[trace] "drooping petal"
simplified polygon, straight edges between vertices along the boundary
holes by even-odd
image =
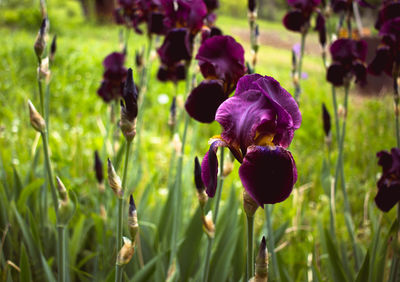
[[[375,28],[379,30],[384,23],[389,20],[399,17],[400,13],[400,2],[396,1],[388,1],[387,4],[385,2],[379,12],[378,17],[378,18],[375,24]]]
[[[198,121],[206,123],[210,123],[214,121],[216,112],[221,103],[227,99],[227,96],[224,92],[223,85],[220,80],[204,80],[195,88],[192,91],[188,97],[185,104],[185,108],[190,116]]]
[[[368,67],[368,71],[373,74],[375,75],[379,75],[380,74],[384,71],[388,69],[391,76],[391,72],[393,63],[391,57],[390,49],[389,46],[384,45],[379,47],[373,60]]]
[[[395,183],[388,183],[388,179],[383,179],[381,178],[378,182],[378,192],[375,198],[375,202],[378,208],[385,212],[387,212],[391,210],[400,200],[400,181],[396,181]]]
[[[339,62],[343,64],[352,64],[352,61],[358,59],[364,61],[366,57],[367,49],[367,43],[363,40],[356,41],[356,40],[345,38],[341,38],[332,43],[330,47],[330,52],[334,61]]]
[[[366,82],[367,73],[367,69],[363,62],[357,61],[354,63],[353,64],[353,72],[356,78],[355,82],[361,84],[365,84]]]
[[[334,63],[328,68],[327,73],[327,80],[335,86],[342,86],[344,82],[344,78],[347,72],[343,65],[339,63]]]
[[[305,17],[305,16],[301,10],[292,10],[294,11],[290,11],[284,16],[283,21],[284,26],[289,30],[296,32],[300,32],[303,26],[308,22],[309,18]]]
[[[167,65],[171,65],[176,63],[182,60],[190,60],[192,51],[189,37],[188,30],[184,28],[177,28],[169,31],[162,45],[157,51],[159,55],[162,62]]]
[[[392,166],[393,161],[392,156],[389,152],[385,151],[381,151],[377,153],[378,161],[378,165],[382,166],[383,172],[383,174],[387,174]]]
[[[278,146],[277,147],[251,146],[248,150],[243,162],[239,169],[239,175],[243,185],[246,190],[250,195],[262,208],[264,204],[273,204],[284,201],[290,194],[297,179],[297,171],[294,160],[290,152]]]

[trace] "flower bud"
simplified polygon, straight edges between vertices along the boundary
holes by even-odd
[[[46,39],[45,41],[46,29],[47,23],[48,23],[46,18],[45,17],[42,21],[42,23],[35,41],[34,45],[34,49],[37,56],[40,59],[43,54],[44,51],[46,46]]]
[[[133,242],[135,242],[137,233],[139,229],[138,221],[137,216],[137,212],[134,200],[132,195],[130,195],[129,207],[128,220],[128,224],[131,237]]]
[[[33,128],[37,131],[43,133],[45,132],[46,126],[45,122],[42,116],[38,113],[36,109],[30,100],[28,100],[28,104],[30,115],[30,121]]]
[[[249,12],[254,12],[256,8],[256,0],[248,0],[248,8]]]
[[[174,149],[177,155],[179,156],[181,155],[182,143],[178,134],[176,133],[175,132],[173,139],[173,141],[172,141]]]
[[[329,113],[324,103],[322,105],[322,110],[323,126],[325,134],[326,137],[330,136],[331,132],[331,118]]]
[[[215,234],[215,225],[212,218],[212,211],[209,211],[205,217],[203,214],[202,218],[203,222],[203,229],[209,238],[214,238]]]
[[[57,188],[59,193],[60,201],[59,199],[58,210],[58,219],[57,223],[62,226],[67,225],[71,219],[73,215],[75,210],[74,203],[69,199],[67,190],[62,182],[59,177],[56,177],[57,184]]]
[[[51,74],[51,72],[49,68],[49,58],[47,57],[42,60],[37,70],[38,72],[38,77],[41,81],[42,80],[44,79],[46,82],[47,84],[50,80]]]
[[[265,237],[263,236],[260,246],[258,254],[256,258],[255,267],[255,277],[254,277],[249,281],[256,282],[267,282],[268,280],[268,250],[267,250]]]
[[[170,126],[172,132],[176,124],[176,96],[174,96],[170,107],[170,113],[168,123],[169,127]]]
[[[122,186],[120,177],[116,174],[115,170],[109,158],[108,161],[108,179],[110,187],[111,187],[115,194],[118,198],[122,198],[123,193],[122,189]]]
[[[243,205],[246,215],[250,217],[253,217],[257,209],[258,209],[258,205],[248,193],[246,190],[243,190]]]
[[[95,160],[94,165],[94,169],[96,177],[96,178],[99,184],[101,184],[103,181],[103,164],[100,158],[97,149],[94,154]]]
[[[50,61],[53,62],[57,47],[57,37],[56,34],[53,38],[50,49]]]
[[[137,103],[138,95],[136,85],[134,84],[132,70],[130,67],[128,71],[123,92],[123,97],[124,103],[121,99],[121,117],[120,126],[123,133],[127,141],[132,141],[136,134],[136,119],[138,112],[138,107]]]
[[[125,237],[123,237],[124,244],[123,245],[118,254],[117,259],[117,265],[124,265],[128,263],[130,263],[129,262],[133,256],[134,252],[134,244],[132,244],[132,241]]]

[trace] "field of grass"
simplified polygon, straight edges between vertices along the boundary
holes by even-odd
[[[51,158],[56,173],[76,196],[78,204],[68,232],[70,279],[74,281],[103,281],[112,279],[116,252],[114,244],[115,208],[116,198],[108,186],[104,198],[99,195],[93,169],[93,152],[98,150],[105,164],[110,155],[119,168],[123,149],[123,138],[109,121],[110,109],[96,94],[103,74],[102,59],[112,51],[120,51],[119,37],[120,27],[77,22],[63,25],[50,15],[50,23],[56,22],[58,46],[55,61],[51,68],[52,76],[50,91],[50,137]],[[1,248],[0,263],[1,281],[17,281],[21,274],[14,268],[9,266],[8,261],[30,270],[30,275],[38,281],[51,278],[56,273],[55,252],[55,226],[42,221],[34,202],[39,200],[45,174],[43,169],[42,147],[39,135],[30,127],[27,100],[31,99],[35,105],[40,105],[36,77],[36,60],[33,48],[37,30],[18,27],[0,26],[0,162],[0,226]],[[273,207],[272,220],[282,281],[306,281],[319,275],[323,281],[340,281],[329,262],[333,256],[322,230],[329,227],[329,176],[333,176],[336,157],[336,144],[333,131],[330,173],[323,163],[328,156],[323,134],[321,106],[325,102],[333,117],[331,87],[325,80],[325,70],[318,53],[305,56],[303,70],[309,77],[301,82],[303,88],[300,105],[303,120],[290,148],[297,164],[298,181],[290,199]],[[142,123],[133,145],[133,151],[128,173],[128,191],[134,195],[138,208],[141,247],[125,270],[129,278],[135,281],[164,281],[167,275],[171,221],[168,217],[170,205],[168,194],[174,169],[171,163],[174,147],[168,125],[169,107],[175,90],[172,84],[158,82],[155,77],[159,62],[153,53],[153,61],[148,89],[144,99],[145,111],[138,113]],[[347,186],[358,247],[363,258],[373,239],[388,232],[395,215],[395,210],[383,215],[375,206],[376,184],[380,171],[375,153],[395,146],[393,109],[391,93],[366,98],[353,90],[350,95],[347,132],[344,155]],[[179,217],[179,247],[177,263],[180,267],[180,281],[198,281],[206,247],[206,238],[202,230],[193,178],[193,156],[203,157],[208,148],[208,138],[220,133],[219,124],[200,124],[193,120],[189,124],[188,138],[183,159],[183,183],[180,197],[182,213]],[[240,281],[245,270],[245,218],[242,208],[242,186],[236,170],[240,165],[236,162],[232,173],[226,178],[222,195],[220,220],[216,223],[216,239],[214,253],[211,259],[210,281]],[[289,92],[294,92],[291,77],[291,51],[268,46],[260,46],[257,73],[272,76]],[[343,196],[340,190],[335,194],[337,235],[334,239],[346,279],[357,274],[351,249],[351,241],[347,232],[343,210]],[[147,44],[146,38],[132,33],[129,40],[126,66],[134,68],[135,52]],[[227,35],[233,30],[247,28],[247,22],[223,16],[217,22]],[[266,232],[265,210],[259,209],[256,215],[255,232],[257,243]],[[261,22],[259,31],[272,30],[285,36],[290,33],[278,23]],[[186,86],[182,82],[178,89],[178,117],[182,117]],[[116,132],[117,143],[114,149],[106,135],[108,127]],[[247,40],[236,36],[248,54],[250,48]],[[103,218],[99,211],[101,202],[106,206],[107,217]],[[55,213],[49,207],[50,223],[55,224]],[[49,274],[38,259],[44,260],[53,274]],[[338,89],[339,101],[343,99],[343,89]],[[184,129],[182,121],[178,133]]]

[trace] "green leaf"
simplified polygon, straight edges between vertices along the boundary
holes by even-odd
[[[150,278],[153,273],[154,273],[155,267],[158,261],[162,259],[165,254],[166,253],[161,253],[159,254],[148,262],[142,269],[135,274],[131,280],[132,282],[143,281],[151,281]]]
[[[17,200],[17,204],[18,210],[22,213],[24,213],[26,208],[27,201],[30,196],[40,188],[44,181],[43,179],[37,179],[35,180],[24,187]]]
[[[363,282],[368,281],[369,271],[369,250],[368,250],[365,256],[363,263],[359,272],[358,273],[355,281],[358,282]]]
[[[337,250],[338,250],[338,247],[334,245],[333,241],[330,234],[329,233],[325,228],[324,231],[326,242],[327,249],[329,257],[329,262],[331,265],[334,273],[335,281],[341,281],[339,282],[349,281],[346,276],[344,272],[341,260]]]
[[[14,199],[18,199],[23,186],[21,179],[17,170],[14,166],[13,169],[13,177],[14,175],[13,187],[12,192],[14,193],[13,196]]]
[[[27,254],[25,248],[24,244],[21,244],[20,256],[20,260],[19,264],[20,270],[19,277],[20,281],[32,281],[32,275],[31,273],[29,259]]]

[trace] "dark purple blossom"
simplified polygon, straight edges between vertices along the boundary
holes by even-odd
[[[349,82],[354,75],[357,83],[365,83],[366,77],[366,68],[364,64],[365,58],[366,58],[367,46],[366,42],[362,40],[355,40],[346,38],[342,38],[335,41],[330,47],[330,51],[332,58],[332,63],[327,72],[327,80],[335,86],[341,86]]]
[[[379,11],[378,17],[376,22],[375,24],[375,28],[380,31],[381,26],[386,22],[395,18],[400,17],[400,2],[391,0],[392,1],[384,1]]]
[[[193,34],[197,33],[203,26],[203,22],[207,14],[207,8],[205,3],[201,0],[161,0],[162,5],[165,12],[165,17],[164,24],[169,28],[183,27],[188,28],[191,32]]]
[[[385,20],[382,20],[381,22],[379,34],[382,38],[381,43],[377,50],[376,56],[375,57],[369,66],[368,69],[371,73],[377,75],[384,71],[390,76],[393,76],[395,66],[400,67],[400,13],[398,17]]]
[[[375,198],[375,202],[379,209],[385,212],[390,211],[400,200],[400,148],[393,148],[390,153],[386,151],[382,151],[377,153],[377,157],[379,158],[378,164],[382,167],[383,171],[381,176],[377,183],[378,192]]]
[[[284,26],[289,30],[296,32],[307,32],[310,25],[310,20],[313,12],[317,10],[317,6],[320,4],[321,0],[288,0],[288,4],[292,7],[292,10],[290,11],[284,16],[283,21]]]
[[[207,8],[208,12],[209,13],[213,11],[219,7],[219,0],[203,0]]]
[[[102,97],[105,102],[109,102],[122,96],[123,86],[123,82],[125,81],[127,70],[124,66],[125,58],[125,53],[113,52],[104,59],[103,64],[105,71],[103,75],[103,80],[100,87],[97,91],[98,95]]]
[[[299,128],[301,123],[301,115],[297,104],[290,94],[280,86],[279,82],[271,77],[254,74],[245,76],[239,80],[235,95],[221,104],[216,113],[216,120],[222,125],[223,129],[221,136],[214,139],[211,144],[210,149],[204,158],[202,164],[202,178],[207,188],[207,194],[211,197],[215,195],[218,163],[216,152],[218,147],[228,147],[240,164],[239,173],[243,186],[252,198],[261,206],[281,202],[289,196],[297,179],[297,172],[294,160],[290,152],[285,149],[290,145],[295,130]]]
[[[237,81],[245,74],[244,53],[244,48],[230,36],[214,36],[204,41],[200,48],[196,58],[199,62],[200,69],[205,80],[191,92],[186,102],[185,107],[190,116],[201,122],[212,122],[215,117],[215,113],[219,105],[228,98],[229,94],[235,89]]]

